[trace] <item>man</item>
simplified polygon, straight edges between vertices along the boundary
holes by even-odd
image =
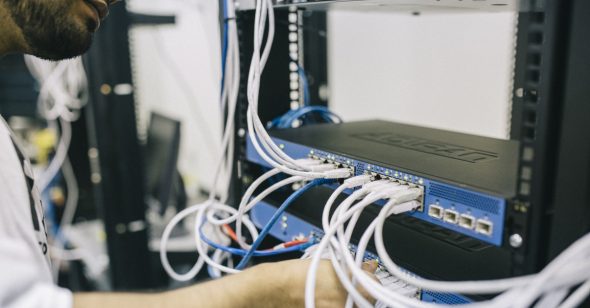
[[[68,308],[73,307],[176,307],[290,307],[303,306],[305,276],[308,262],[297,260],[259,265],[238,274],[183,289],[159,293],[97,293],[73,294],[54,285],[50,274],[47,241],[43,219],[43,211],[29,162],[22,154],[4,120],[0,120],[0,307]],[[92,36],[108,13],[109,6],[117,0],[0,0],[0,57],[8,53],[26,53],[50,60],[66,59],[82,54],[90,47]],[[316,304],[320,307],[343,307],[346,294],[327,260],[319,267]]]

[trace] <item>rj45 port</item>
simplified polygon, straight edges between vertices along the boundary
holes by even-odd
[[[457,211],[448,209],[444,211],[444,221],[450,223],[456,224],[458,221],[459,215]]]
[[[430,206],[429,204],[428,215],[431,217],[439,219],[442,219],[444,209],[440,206],[435,204],[431,204]]]
[[[491,221],[482,219],[478,219],[476,225],[476,232],[478,232],[478,233],[490,236],[492,234],[493,228],[493,224]]]
[[[459,225],[464,228],[472,230],[475,227],[475,223],[476,219],[472,216],[466,214],[462,214],[459,218]]]

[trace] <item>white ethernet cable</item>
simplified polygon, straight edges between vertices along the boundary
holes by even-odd
[[[271,193],[287,185],[304,180],[305,180],[305,177],[293,176],[278,182],[268,188],[251,200],[248,204],[244,206],[246,199],[250,195],[245,195],[242,199],[241,205],[237,211],[232,210],[233,217],[235,217],[237,213],[236,224],[237,239],[243,248],[248,249],[251,247],[243,241],[242,236],[241,225],[242,221],[248,218],[247,212],[251,210],[255,205]],[[203,219],[204,212],[209,209],[201,209],[197,214],[195,222],[196,227],[195,230],[195,238],[197,242],[201,242],[198,229]],[[236,270],[221,266],[218,264],[213,264],[212,260],[203,255],[203,256],[208,264],[221,270],[222,271],[230,273],[236,273]],[[322,165],[313,166],[314,169],[319,170],[328,169],[326,170],[331,170],[336,167],[330,164],[324,164]],[[208,222],[211,223],[212,220],[221,221],[213,217],[214,210],[207,213]],[[250,231],[254,240],[255,240],[258,234],[254,234]],[[273,174],[274,170],[272,170],[266,174]],[[199,254],[203,254],[202,250]],[[249,190],[252,192],[255,190]]]
[[[201,269],[204,263],[203,258],[199,257],[191,269],[185,273],[181,274],[175,271],[172,267],[168,259],[167,252],[167,244],[172,231],[174,227],[187,217],[194,214],[203,207],[214,201],[212,200],[208,200],[203,203],[193,205],[177,213],[166,226],[161,237],[160,244],[160,261],[162,266],[168,275],[173,279],[179,281],[189,281],[195,277]]]
[[[385,194],[389,200],[385,206],[391,205],[393,214],[399,214],[411,211],[419,207],[420,203],[415,200],[419,197],[421,193],[419,189],[397,183],[391,182],[389,184],[377,186],[367,197],[368,198],[381,194]],[[338,225],[337,232],[338,244],[334,245],[340,256],[344,254],[351,260],[349,245],[351,236],[363,208],[354,213],[349,222],[345,234],[343,225]],[[339,208],[335,215],[334,219],[340,218],[347,209],[350,204],[343,204]],[[357,261],[360,257],[359,269],[365,252],[357,249]],[[352,307],[354,297],[349,297],[346,307]],[[352,283],[355,284],[355,279],[352,279]]]
[[[559,307],[560,308],[574,308],[581,304],[584,299],[587,298],[590,293],[590,279],[583,284],[566,299]]]
[[[274,167],[288,174],[312,177],[320,177],[321,175],[308,172],[307,168],[298,165],[287,156],[275,145],[266,132],[258,117],[257,111],[258,103],[258,95],[260,80],[260,75],[265,64],[273,32],[273,22],[270,22],[266,48],[261,57],[260,50],[267,14],[272,21],[272,2],[264,0],[256,2],[255,31],[255,49],[248,82],[248,95],[249,101],[248,120],[249,136],[254,146],[264,160]],[[454,292],[465,293],[463,286],[468,287],[474,283],[473,289],[487,289],[489,293],[499,292],[514,287],[523,286],[530,281],[531,277],[526,276],[486,282],[477,282],[455,283],[452,287],[446,286]],[[562,271],[561,276],[567,276],[563,273],[573,274],[568,281],[558,279],[558,283],[549,284],[556,287],[562,284],[582,283],[586,277],[567,267],[568,271]],[[564,302],[570,305],[574,302],[579,302],[584,294],[590,292],[590,287],[585,283]],[[396,306],[422,307],[426,306],[430,307],[439,305],[427,305],[404,297],[395,302]],[[513,299],[515,295],[519,293],[519,289],[513,289],[496,298],[496,302],[506,303]],[[472,306],[484,306],[483,302],[469,305]],[[409,204],[405,210],[416,205]],[[352,208],[347,214],[353,215]],[[544,277],[551,277],[547,273]],[[267,156],[264,150],[268,152]],[[472,291],[478,293],[480,291]]]
[[[225,261],[227,261],[228,267],[233,267],[233,259],[231,258],[231,254],[228,252],[224,252],[220,250],[216,250],[211,258],[215,263],[220,264],[221,264]],[[212,278],[219,278],[223,275],[222,274],[220,270],[215,268],[211,268],[211,272],[213,273]]]
[[[243,242],[241,235],[242,235],[242,224],[241,220],[243,215],[248,212],[257,204],[262,200],[272,193],[272,192],[285,186],[291,184],[305,180],[306,178],[299,176],[293,176],[278,182],[272,185],[268,188],[259,194],[253,199],[249,201],[247,205],[244,206],[244,203],[250,199],[250,195],[246,194],[243,197],[238,208],[239,212],[236,221],[236,228],[237,238],[238,242],[242,248],[248,249],[250,246]],[[305,164],[310,166],[314,171],[320,171],[343,170],[341,169],[336,169],[335,165],[329,164],[323,164],[315,165],[317,161],[313,160],[313,164]]]
[[[215,164],[216,168],[212,186],[210,190],[208,200],[202,203],[193,205],[176,214],[167,225],[162,236],[160,244],[160,260],[164,269],[171,278],[180,281],[187,281],[193,279],[201,269],[205,262],[203,258],[199,257],[191,269],[184,274],[180,274],[175,271],[170,264],[167,255],[167,243],[171,232],[177,224],[187,217],[196,213],[202,209],[209,208],[214,204],[226,202],[233,160],[234,117],[238,94],[240,73],[239,60],[239,50],[235,20],[235,9],[233,5],[233,1],[227,1],[228,9],[228,16],[233,16],[228,21],[228,43],[227,64],[225,67],[224,89],[221,96],[221,110],[223,115],[226,105],[227,109],[226,121],[223,127],[223,132],[221,137],[222,153],[219,159]],[[221,173],[225,173],[225,177],[222,181],[223,185],[219,201],[214,200],[216,199]],[[194,235],[198,238],[198,233]]]
[[[58,134],[58,142],[56,147],[55,154],[53,158],[48,165],[36,179],[36,185],[41,193],[45,190],[62,167],[67,157],[72,135],[71,126],[70,122],[62,118],[55,120],[48,120],[49,127],[50,127]],[[62,132],[58,133],[58,122],[60,123],[61,131]]]
[[[202,208],[197,211],[195,229],[195,241],[197,246],[197,250],[200,256],[206,263],[214,268],[219,270],[223,272],[233,274],[241,271],[230,267],[220,264],[216,262],[208,256],[206,247],[208,246],[203,242],[199,233],[200,233],[201,223],[205,217],[205,211],[212,209],[217,210],[233,214],[238,211],[234,208],[223,204],[217,203],[212,203],[205,207]],[[256,228],[252,222],[247,218],[249,217],[244,216],[243,221],[249,230],[252,236],[255,238],[258,236]]]
[[[564,286],[574,286],[590,277],[590,264],[588,264],[590,236],[585,237],[573,245],[555,260],[544,270],[539,274],[534,276],[534,283],[530,283],[526,286],[518,286],[492,300],[462,305],[466,307],[529,307],[536,298],[543,292],[560,292]],[[397,294],[393,292],[389,292],[360,269],[359,255],[363,255],[371,235],[376,226],[382,228],[383,217],[387,217],[391,213],[389,204],[382,209],[379,218],[372,223],[363,235],[358,247],[356,264],[353,265],[349,254],[340,253],[348,264],[352,274],[371,295],[390,306],[395,307],[440,307],[440,305],[426,303]],[[403,271],[403,277],[394,275],[401,279],[412,277]],[[563,261],[569,257],[577,255],[578,259]],[[585,290],[581,286],[576,292],[581,295]],[[340,241],[341,249],[345,249],[346,242]],[[579,303],[580,299],[576,297],[571,302]],[[544,287],[540,290],[535,290],[535,285]],[[556,272],[562,266],[562,273]],[[380,253],[382,262],[384,254]],[[586,244],[580,243],[586,239]],[[569,266],[566,271],[563,266]],[[528,298],[522,295],[527,294]]]
[[[242,222],[245,217],[248,217],[244,215],[251,210],[255,205],[271,193],[287,185],[295,183],[304,180],[304,178],[297,176],[293,176],[278,182],[274,184],[268,188],[258,195],[245,206],[240,206],[234,216],[236,217],[236,233],[238,242],[243,249],[249,249],[250,246],[243,241],[242,234]],[[213,217],[214,211],[209,211],[207,215],[208,221],[210,222],[216,218]],[[245,198],[242,199],[242,205],[244,202]],[[201,220],[197,220],[198,223]]]
[[[565,255],[584,254],[577,256],[576,262],[559,262],[565,257],[561,256],[553,262],[561,263],[561,266],[549,266],[546,270],[553,268],[553,272],[542,275],[536,275],[535,284],[530,284],[526,289],[519,287],[510,290],[490,301],[467,304],[468,307],[528,307],[541,294],[550,295],[557,290],[562,293],[565,284],[568,288],[584,282],[563,304],[574,306],[586,297],[590,287],[588,281],[590,274],[590,265],[588,261],[590,256],[587,243],[586,247],[580,244],[578,249]],[[356,292],[357,297],[353,300],[359,306],[364,307],[366,303],[355,290],[350,288],[351,284],[345,269],[340,268],[340,260],[344,259],[344,261],[356,280],[377,299],[393,307],[440,307],[440,305],[422,302],[390,291],[383,287],[360,269],[360,265],[370,236],[378,223],[382,223],[385,220],[381,218],[373,222],[362,237],[358,247],[356,260],[352,259],[349,249],[348,238],[343,232],[343,224],[346,220],[341,219],[330,226],[331,230],[325,230],[324,241],[337,224],[339,229],[339,247],[337,252],[332,252],[332,262],[339,277],[351,295]],[[411,201],[395,205],[390,201],[383,209],[381,215],[385,215],[385,219],[389,215],[412,210],[419,206],[419,202]],[[339,217],[348,219],[357,212],[353,208],[345,213],[339,208],[335,214],[340,213]],[[334,199],[345,188],[339,187],[330,199]],[[321,246],[316,248],[313,254],[320,254]],[[524,290],[529,297],[521,297]],[[366,199],[371,198],[369,194],[361,203],[366,203]],[[329,213],[329,205],[324,211]],[[354,206],[359,207],[363,208],[360,203]],[[397,199],[396,204],[404,200]],[[556,270],[561,268],[562,272],[558,273]],[[326,218],[322,219],[325,225]],[[576,264],[575,269],[571,264]],[[349,228],[355,228],[349,224]],[[332,247],[333,241],[329,241]],[[407,273],[401,272],[407,277]]]
[[[60,230],[64,231],[63,226],[70,226],[73,222],[74,216],[77,209],[79,197],[79,187],[70,161],[66,158],[62,166],[63,174],[67,189],[67,197],[62,218],[60,222]],[[57,281],[61,260],[71,261],[74,254],[70,253],[73,250],[64,250],[64,243],[58,238],[54,243],[50,249],[54,252],[52,256],[54,259],[52,266],[52,271],[54,279]],[[77,255],[80,259],[85,256],[85,262],[91,262],[92,258],[87,258],[90,256],[84,255],[85,250],[73,249],[74,250],[82,253]],[[67,256],[71,256],[66,259]]]
[[[36,183],[37,188],[40,192],[44,191],[58,172],[62,169],[67,190],[67,197],[63,215],[60,225],[60,231],[72,224],[78,201],[78,184],[72,167],[67,158],[67,154],[71,140],[71,123],[79,118],[81,108],[87,103],[87,78],[81,58],[57,62],[46,61],[32,56],[25,56],[24,60],[30,72],[40,85],[40,89],[37,103],[39,114],[47,121],[49,126],[58,134],[58,142],[53,159],[37,178]],[[76,257],[81,258],[85,255],[82,250],[64,250],[59,238],[50,248],[54,262],[52,271],[57,281],[57,274],[62,259],[72,260]],[[92,262],[91,258],[84,258],[85,262]]]
[[[229,185],[231,178],[233,164],[234,146],[234,121],[239,91],[240,68],[239,65],[239,49],[235,19],[235,10],[233,1],[226,1],[228,6],[228,35],[227,56],[224,75],[225,75],[221,100],[221,114],[223,115],[227,105],[227,111],[225,125],[223,126],[222,143],[222,157],[216,165],[216,169],[212,186],[210,193],[210,198],[215,198],[220,178],[220,174],[225,174],[219,200],[222,204],[227,201]]]
[[[399,191],[398,189],[391,189],[396,187],[396,186],[385,187],[381,187],[373,193],[369,194],[361,201],[345,212],[339,211],[339,213],[336,221],[330,225],[329,230],[324,230],[325,234],[314,252],[311,263],[308,270],[308,275],[306,281],[305,294],[305,301],[306,307],[315,307],[315,284],[317,272],[322,251],[328,247],[332,240],[339,226],[343,224],[354,215],[355,212],[363,209],[374,202],[381,199],[395,199],[396,202],[401,203],[418,198],[421,192],[417,189],[411,189]],[[351,204],[354,197],[350,196],[343,204]],[[411,191],[411,193],[406,193],[407,191]]]
[[[325,174],[314,172],[309,170],[308,166],[297,163],[294,159],[285,154],[274,142],[267,133],[257,113],[261,75],[268,58],[274,36],[274,14],[272,0],[256,0],[254,39],[254,48],[248,78],[248,97],[249,107],[247,112],[248,132],[253,145],[261,157],[272,166],[288,174],[316,178],[325,177]],[[266,43],[261,55],[261,50],[268,17],[268,29]]]
[[[351,203],[367,194],[373,188],[379,187],[389,182],[386,180],[371,182],[371,175],[360,175],[345,180],[343,184],[338,187],[332,194],[326,203],[322,215],[322,224],[324,230],[328,230],[330,226],[329,221],[329,216],[332,205],[338,196],[345,190],[363,186],[362,188],[352,193],[343,203]],[[369,305],[368,301],[357,291],[347,277],[347,274],[337,262],[339,262],[338,257],[334,254],[333,250],[330,250],[330,259],[333,264],[333,268],[341,281],[344,287],[349,290],[350,294],[360,306],[364,306]],[[331,239],[331,245],[335,247],[336,245],[335,239]],[[335,210],[334,216],[338,215],[338,209]]]
[[[61,131],[58,144],[54,158],[38,178],[37,185],[40,191],[43,191],[55,176],[61,167],[67,154],[71,138],[71,131],[70,122],[77,120],[80,114],[80,109],[83,108],[87,101],[87,80],[81,58],[76,58],[72,60],[66,60],[57,63],[40,59],[32,56],[24,56],[25,62],[30,72],[40,85],[40,90],[37,102],[40,115],[49,122],[50,126],[58,133],[58,121],[61,127]]]
[[[173,217],[164,230],[160,245],[160,259],[163,267],[169,276],[174,279],[180,281],[186,281],[190,280],[196,276],[206,261],[202,256],[206,255],[206,251],[203,251],[205,245],[200,240],[200,236],[195,237],[199,246],[197,246],[200,256],[194,266],[186,273],[180,274],[175,271],[170,264],[168,259],[166,249],[168,240],[173,229],[178,223],[187,217],[203,210],[204,209],[210,209],[210,208],[231,213],[237,212],[237,210],[231,207],[219,203],[214,200],[208,200],[201,204],[194,205],[183,210]],[[244,219],[244,223],[253,236],[257,236],[257,230],[251,221],[246,216]],[[199,229],[200,223],[194,227]]]
[[[262,181],[256,181],[250,188],[248,193],[242,199],[238,214],[221,206],[226,200],[225,194],[219,201],[215,200],[219,172],[216,172],[216,178],[208,201],[202,204],[195,205],[177,214],[166,227],[160,247],[161,253],[161,261],[168,274],[175,279],[186,280],[190,279],[196,275],[204,262],[221,271],[231,273],[238,272],[231,268],[217,263],[207,255],[207,251],[199,235],[199,228],[204,223],[215,225],[227,224],[239,220],[237,229],[239,242],[242,247],[249,247],[241,238],[241,222],[247,218],[247,213],[256,203],[249,200],[250,196]],[[266,179],[280,171],[295,176],[299,176],[298,181],[316,178],[348,178],[351,174],[350,170],[342,168],[338,169],[316,166],[302,161],[298,161],[285,154],[272,140],[266,131],[257,114],[259,88],[261,74],[269,55],[274,34],[274,15],[272,2],[268,0],[258,0],[255,17],[254,48],[248,79],[248,96],[249,106],[247,114],[248,132],[254,146],[261,157],[278,170],[266,174],[262,177]],[[237,31],[235,24],[235,8],[230,0],[228,3],[228,65],[226,65],[226,76],[222,101],[229,97],[227,121],[222,143],[226,169],[231,167],[232,159],[229,149],[233,144],[232,140],[233,136],[233,118],[239,83],[239,65]],[[185,274],[179,274],[173,271],[166,257],[166,243],[173,227],[186,217],[196,213],[195,239],[200,258],[189,272]],[[261,51],[267,18],[269,26],[265,47],[261,55]],[[222,157],[216,170],[221,170],[224,161]],[[267,190],[263,194],[271,192]],[[275,185],[273,189],[279,188]]]
[[[160,255],[162,264],[167,273],[176,280],[190,280],[196,275],[205,262],[215,268],[228,272],[228,267],[222,266],[207,256],[205,248],[197,245],[200,257],[191,270],[185,274],[178,274],[171,267],[168,261],[166,253],[167,241],[174,226],[187,216],[197,213],[197,217],[207,217],[207,223],[218,225],[234,222],[239,218],[244,220],[248,218],[246,212],[256,203],[252,202],[247,205],[249,198],[256,188],[266,179],[279,173],[279,171],[271,171],[264,175],[262,179],[255,181],[249,189],[249,193],[242,200],[241,210],[245,213],[238,215],[235,210],[231,211],[227,208],[220,206],[226,201],[224,197],[220,198],[219,202],[215,200],[215,193],[217,189],[218,180],[216,179],[208,201],[202,204],[195,205],[177,214],[166,227],[160,246]],[[227,150],[230,146],[233,133],[229,133],[233,128],[233,116],[235,112],[235,104],[237,100],[237,92],[239,84],[239,57],[236,28],[234,18],[228,18],[228,64],[226,68],[225,89],[231,92],[222,95],[223,99],[230,98],[228,105],[228,113],[223,140],[223,145],[225,161],[225,165],[229,167],[232,160]],[[318,172],[318,175],[335,178],[340,177],[348,177],[351,171],[339,169],[333,170],[331,166],[327,172]],[[199,218],[195,227],[195,239],[198,243],[202,243],[198,231],[203,221]],[[228,5],[228,17],[235,16],[235,9],[229,0]],[[218,219],[216,215],[223,217],[227,213],[230,217]],[[273,190],[266,190],[263,194],[268,195]],[[231,80],[235,81],[230,85],[226,84]],[[313,165],[303,159],[302,164],[306,163]],[[218,167],[223,164],[221,159]],[[241,228],[237,230],[241,235]],[[253,234],[255,239],[258,234]],[[276,185],[273,189],[279,189]]]
[[[34,77],[40,84],[40,91],[38,99],[38,106],[40,114],[47,120],[55,120],[62,118],[67,121],[72,122],[78,119],[81,108],[87,103],[87,97],[84,91],[87,87],[87,80],[82,61],[80,57],[74,59],[57,62],[46,61],[32,56],[25,56],[25,62],[29,70]]]
[[[585,245],[576,243],[568,252],[563,254],[555,260],[560,266],[548,266],[544,271],[544,275],[535,275],[535,284],[529,284],[526,289],[517,287],[497,297],[491,301],[480,302],[464,305],[468,307],[528,307],[543,292],[561,292],[563,285],[574,286],[589,279],[590,274],[588,261],[590,256],[588,249],[590,243]],[[435,304],[421,302],[387,290],[359,268],[368,242],[377,224],[385,220],[375,220],[364,233],[358,246],[356,261],[353,261],[349,251],[348,238],[343,233],[342,221],[338,221],[339,235],[339,249],[338,254],[334,253],[332,261],[335,269],[340,266],[336,259],[342,257],[353,275],[373,297],[393,307],[442,307]],[[391,200],[383,208],[381,213],[385,218],[389,215],[407,211],[417,208],[419,204],[413,201],[400,204],[395,207]],[[563,305],[575,305],[586,297],[590,287],[587,281],[570,296],[572,302],[568,303],[569,297]],[[570,266],[558,275],[554,276],[559,267]],[[348,276],[344,276],[343,286],[350,286]],[[567,256],[577,256],[578,258],[564,262]],[[362,300],[354,299],[358,305],[364,306]],[[346,214],[346,219],[350,217],[351,208]],[[533,294],[526,298],[521,294]],[[352,293],[357,290],[346,288]],[[544,286],[541,290],[536,287]],[[545,272],[552,268],[553,271]],[[327,232],[324,238],[330,234]],[[314,251],[318,253],[318,248]]]

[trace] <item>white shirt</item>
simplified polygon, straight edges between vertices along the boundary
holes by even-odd
[[[51,273],[47,239],[42,206],[37,188],[34,184],[30,162],[21,153],[16,142],[4,120],[0,116],[0,308],[70,308],[72,304],[72,294],[68,290],[57,287],[53,282]]]

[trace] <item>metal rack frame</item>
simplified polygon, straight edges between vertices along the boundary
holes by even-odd
[[[420,274],[445,279],[486,279],[526,274],[538,271],[568,245],[590,230],[590,142],[590,125],[586,119],[590,116],[589,104],[583,102],[590,99],[590,87],[584,86],[590,79],[589,49],[589,35],[583,29],[590,29],[590,20],[583,16],[590,16],[590,3],[582,0],[523,0],[516,6],[514,1],[502,1],[519,8],[514,77],[511,139],[520,141],[517,195],[507,208],[504,246],[500,248],[489,247],[480,251],[467,252],[458,248],[450,248],[442,244],[440,239],[428,238],[411,230],[391,226],[397,231],[413,239],[407,243],[418,246],[436,248],[443,258],[452,263],[450,271],[440,270],[440,262],[431,267],[422,261],[420,265],[406,263],[408,268],[415,268]],[[287,110],[287,58],[278,59],[288,54],[287,43],[280,40],[286,34],[279,31],[267,69],[264,73],[261,88],[260,109],[263,122]],[[245,109],[247,105],[245,90],[246,75],[243,75],[239,105],[241,109],[236,119],[239,130],[237,136],[238,177],[235,193],[239,194],[252,179],[252,166],[245,161]],[[311,16],[322,16],[322,12],[335,5],[344,5],[349,9],[364,3],[379,5],[386,3],[394,10],[399,1],[345,0],[335,1],[305,1],[285,0],[276,2],[276,8],[296,7],[303,12],[312,11]],[[251,47],[251,35],[252,1],[241,1],[238,16],[240,35],[242,74],[247,73]],[[313,50],[304,49],[303,59],[318,59],[316,72],[326,72],[326,49]],[[474,5],[469,1],[445,1],[439,2],[455,9],[463,4]],[[286,22],[286,10],[277,10],[277,25]],[[421,260],[420,256],[407,254],[399,257]],[[299,39],[308,40],[304,30]],[[494,270],[483,269],[481,264],[486,264]],[[325,13],[322,27],[325,32]],[[302,28],[307,25],[303,19]],[[414,1],[423,3],[434,1]]]

